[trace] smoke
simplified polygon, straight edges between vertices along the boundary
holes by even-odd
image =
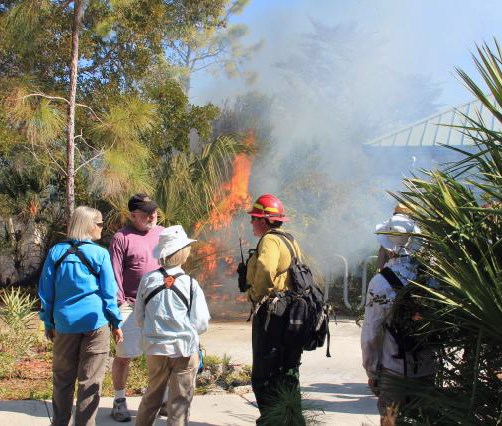
[[[289,227],[324,273],[331,273],[338,267],[333,255],[341,254],[355,264],[378,249],[373,227],[391,215],[395,202],[386,192],[402,189],[401,178],[414,168],[429,164],[422,159],[387,153],[386,164],[393,166],[383,171],[363,146],[368,141],[399,129],[448,107],[473,98],[452,75],[456,65],[474,74],[469,51],[474,45],[497,34],[502,11],[498,2],[442,1],[425,0],[421,2],[378,1],[334,2],[328,0],[312,2],[293,1],[253,2],[245,19],[255,40],[264,39],[265,47],[248,66],[259,74],[253,90],[272,97],[269,120],[272,126],[269,149],[254,162],[250,185],[251,198],[255,198],[264,193],[273,193],[282,200],[292,220]],[[213,78],[210,83],[194,79],[195,101],[234,99],[248,90],[236,82]]]

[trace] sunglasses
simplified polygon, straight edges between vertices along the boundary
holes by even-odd
[[[104,225],[104,223],[102,222],[98,222],[94,223],[99,227],[102,228]]]

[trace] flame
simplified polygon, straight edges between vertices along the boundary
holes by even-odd
[[[223,184],[218,196],[219,200],[215,202],[215,207],[209,215],[209,224],[213,230],[218,230],[229,226],[235,214],[240,210],[245,208],[249,205],[250,199],[248,192],[248,188],[252,162],[248,154],[242,153],[235,156],[233,163],[233,174],[229,181]],[[255,138],[254,131],[248,131],[247,135],[243,143],[249,147],[253,146]]]
[[[236,154],[233,160],[232,167],[233,174],[228,181],[224,183],[214,197],[214,207],[210,213],[207,222],[196,224],[196,231],[202,232],[203,236],[199,240],[196,250],[198,260],[201,264],[199,278],[204,287],[207,300],[214,306],[212,310],[219,313],[227,307],[246,306],[242,302],[246,301],[246,296],[241,294],[235,294],[236,288],[236,263],[225,247],[228,241],[238,240],[237,236],[232,234],[233,230],[231,225],[235,215],[248,207],[250,203],[250,197],[248,191],[249,180],[251,172],[252,161],[248,153]],[[249,130],[243,142],[250,149],[255,143],[255,131]],[[226,301],[225,307],[218,305]],[[229,286],[224,285],[231,282]],[[234,290],[232,295],[230,290]]]

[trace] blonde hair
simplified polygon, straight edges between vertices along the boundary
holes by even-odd
[[[171,255],[167,257],[159,259],[159,263],[164,267],[168,268],[183,265],[189,257],[191,251],[191,247],[192,246],[188,245],[183,248],[177,251]]]
[[[86,206],[78,206],[75,210],[69,221],[68,229],[67,234],[67,238],[75,240],[83,240],[92,238],[91,231],[96,222],[102,215],[100,211],[96,209]]]

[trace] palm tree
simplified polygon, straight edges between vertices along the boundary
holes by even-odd
[[[250,150],[247,146],[237,138],[222,136],[203,146],[199,153],[191,151],[177,153],[170,157],[169,161],[163,163],[157,177],[156,198],[164,215],[165,223],[180,223],[187,229],[193,230],[197,224],[203,225],[210,213],[215,207],[216,196],[220,190],[223,182],[229,178],[231,171],[231,161],[236,154]]]
[[[463,155],[462,160],[443,171],[424,171],[425,176],[405,180],[406,190],[394,196],[408,206],[422,227],[425,247],[420,257],[427,270],[428,279],[435,279],[440,284],[436,290],[426,286],[423,281],[415,284],[428,291],[422,301],[428,305],[426,333],[430,336],[440,336],[441,345],[437,345],[438,339],[429,339],[429,344],[435,345],[439,359],[434,385],[414,388],[418,399],[407,413],[409,420],[426,424],[500,424],[502,420],[502,382],[500,373],[502,369],[502,208],[502,132],[489,128],[479,111],[476,117],[466,117],[466,125],[459,128],[473,143],[474,151],[455,149]],[[492,96],[488,96],[464,71],[457,71],[467,86],[490,112],[498,129],[502,128],[502,52],[496,39],[494,50],[486,44],[478,49],[474,61]]]

